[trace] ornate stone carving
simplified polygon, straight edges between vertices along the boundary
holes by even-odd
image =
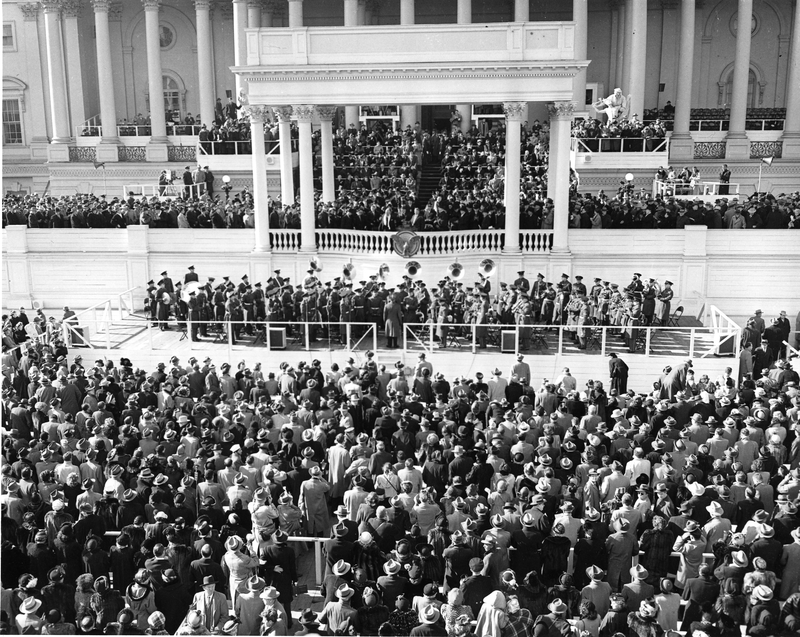
[[[111,0],[90,0],[95,13],[106,12],[110,11],[111,7]]]
[[[311,122],[313,119],[316,110],[314,105],[293,105],[293,110],[298,122]]]
[[[23,14],[24,21],[36,21],[38,16],[39,10],[39,5],[36,3],[19,4],[18,6]]]
[[[263,123],[269,119],[269,107],[261,105],[251,105],[246,107],[251,123]]]
[[[503,110],[507,119],[513,121],[521,121],[523,120],[526,103],[524,102],[503,102]]]
[[[142,0],[143,8],[144,6],[145,11],[152,10],[156,10],[156,11],[160,10],[161,4],[161,0]]]
[[[551,119],[572,119],[574,115],[574,102],[555,102],[547,105],[548,111]]]
[[[44,14],[53,13],[58,14],[61,10],[62,6],[62,2],[59,0],[48,0],[41,3]]]
[[[335,118],[338,109],[334,106],[317,106],[316,109],[320,120],[330,122]]]
[[[293,110],[291,106],[279,106],[277,107],[273,107],[273,110],[280,124],[281,123],[287,123],[291,121]]]
[[[210,10],[212,5],[212,0],[194,0],[194,6],[196,10]]]
[[[122,1],[112,0],[109,6],[109,20],[114,21],[119,21],[122,19],[123,9]]]
[[[64,17],[69,18],[79,18],[83,7],[83,4],[81,0],[64,0],[62,5],[63,9],[63,13]]]

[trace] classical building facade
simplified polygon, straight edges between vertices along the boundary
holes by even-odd
[[[631,99],[631,112],[644,119],[670,103],[676,108],[669,160],[682,163],[707,160],[747,163],[752,157],[777,154],[790,161],[800,157],[800,34],[797,0],[499,0],[336,0],[48,0],[44,2],[3,1],[3,190],[41,191],[50,183],[50,192],[90,190],[104,177],[116,185],[153,181],[162,167],[180,167],[196,158],[197,128],[173,125],[190,115],[202,124],[213,120],[217,99],[223,105],[249,87],[232,69],[247,65],[247,29],[261,29],[262,37],[279,40],[287,27],[361,29],[440,25],[496,25],[500,23],[569,23],[573,60],[590,62],[574,75],[572,100],[577,114],[593,114],[590,104],[619,86]],[[438,126],[455,106],[462,115],[462,125],[467,128],[481,112],[503,113],[501,103],[475,105],[456,101],[443,91],[436,103],[403,105],[402,95],[387,95],[381,112],[396,114],[397,125],[421,122],[423,129]],[[363,105],[343,102],[331,105],[334,121],[341,126],[364,121]],[[549,118],[546,101],[525,103],[522,121]],[[388,52],[379,37],[363,53],[377,63]],[[275,184],[281,181],[279,165],[267,163]],[[476,43],[464,43],[464,51],[480,58]],[[429,60],[409,57],[411,65],[437,61],[435,51]],[[741,15],[749,16],[750,29],[739,29]],[[246,183],[250,159],[246,159],[240,176]],[[102,178],[91,162],[106,162]],[[148,126],[138,129],[132,123],[150,117]],[[415,49],[414,37],[408,35],[408,48]]]

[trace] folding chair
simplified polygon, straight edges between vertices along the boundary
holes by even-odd
[[[533,349],[541,350],[542,349],[549,349],[545,336],[545,330],[541,328],[532,328],[532,338],[531,340]]]
[[[684,312],[684,307],[679,305],[669,318],[667,322],[667,326],[672,326],[677,327],[679,326],[679,322]]]
[[[592,349],[601,349],[602,327],[595,327],[591,329],[589,336],[587,340],[587,348],[591,350]]]

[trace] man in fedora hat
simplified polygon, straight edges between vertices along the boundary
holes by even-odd
[[[266,587],[266,583],[264,579],[256,575],[249,577],[246,583],[246,590],[240,593],[237,597],[234,607],[234,614],[241,622],[238,628],[238,634],[245,635],[254,635],[259,633],[261,621],[260,613],[264,608],[264,602],[261,598],[261,594]]]
[[[604,617],[610,606],[610,597],[612,593],[611,586],[604,579],[606,574],[604,570],[594,564],[586,569],[586,575],[590,582],[581,590],[581,599],[593,602],[600,617]]]
[[[337,634],[348,634],[347,631],[351,628],[356,631],[360,630],[357,610],[351,606],[351,601],[355,591],[348,584],[344,583],[339,586],[335,591],[336,601],[331,601],[326,604],[318,617],[319,624],[324,624],[327,628],[328,633]]]
[[[268,585],[273,587],[279,592],[279,601],[283,606],[286,612],[288,629],[292,627],[291,604],[293,597],[293,586],[298,578],[295,552],[288,544],[288,535],[279,528],[273,536],[273,544],[261,548],[259,555],[259,560],[261,564],[261,570]]]
[[[203,578],[202,583],[203,591],[195,594],[190,609],[200,614],[202,623],[205,628],[211,631],[220,630],[227,619],[229,614],[227,599],[224,593],[216,591],[216,581],[213,575],[208,575]]]
[[[557,634],[566,635],[570,630],[570,625],[566,618],[569,609],[566,603],[557,597],[547,606],[549,613],[537,617],[532,632],[533,637],[542,637],[548,635]]]
[[[448,634],[441,622],[441,614],[438,608],[430,604],[424,608],[419,615],[421,623],[410,630],[409,637],[446,637]]]
[[[632,612],[638,609],[641,601],[654,597],[655,592],[654,587],[646,582],[649,576],[647,569],[639,563],[630,569],[631,578],[631,582],[623,586],[622,595],[626,602],[627,608]]]

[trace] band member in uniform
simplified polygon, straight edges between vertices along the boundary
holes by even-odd
[[[155,325],[157,318],[157,312],[158,302],[157,291],[158,289],[155,285],[154,280],[147,281],[146,300],[145,298],[146,308],[149,312],[151,324]]]
[[[189,299],[188,306],[190,325],[190,337],[193,342],[199,341],[198,335],[199,323],[198,323],[201,319],[200,305],[197,298],[197,294],[194,290],[189,293]]]
[[[579,275],[575,276],[576,282],[572,286],[572,294],[575,296],[587,296],[587,290],[586,285],[582,283],[583,277]]]
[[[266,318],[266,299],[265,294],[262,288],[262,283],[259,281],[254,284],[254,288],[252,294],[255,320],[262,321]]]
[[[555,307],[555,312],[553,318],[553,322],[558,325],[563,325],[566,317],[566,310],[572,291],[572,285],[569,280],[569,276],[565,273],[561,275],[561,280],[557,285],[557,295]]]
[[[636,292],[642,292],[644,286],[641,280],[641,273],[634,273],[633,278],[630,284],[624,288],[624,291],[629,293]]]
[[[542,298],[542,302],[541,317],[546,325],[552,325],[555,314],[555,304],[557,293],[551,282],[547,282],[546,285],[547,286]]]
[[[642,305],[643,325],[651,325],[654,317],[656,304],[657,292],[658,292],[655,280],[651,278],[644,286],[642,293],[643,302]]]
[[[658,294],[658,300],[661,304],[658,313],[658,317],[661,325],[667,325],[669,321],[671,308],[671,301],[674,296],[674,292],[672,288],[673,283],[667,279],[664,283],[664,289]]]
[[[184,279],[184,284],[187,284],[191,282],[195,282],[199,281],[199,277],[195,272],[195,266],[192,265],[188,267],[189,271],[185,274]]]
[[[159,286],[155,294],[157,302],[157,318],[159,329],[163,331],[167,330],[167,321],[169,320],[170,308],[172,301],[171,296],[164,285],[164,281],[163,279],[159,282]]]
[[[530,293],[532,305],[532,309],[534,321],[538,324],[542,319],[542,305],[547,285],[545,282],[543,274],[539,273],[538,272],[536,281],[534,282]]]
[[[524,270],[517,271],[518,277],[514,282],[514,286],[515,285],[524,292],[529,293],[530,291],[530,283],[524,276]]]

